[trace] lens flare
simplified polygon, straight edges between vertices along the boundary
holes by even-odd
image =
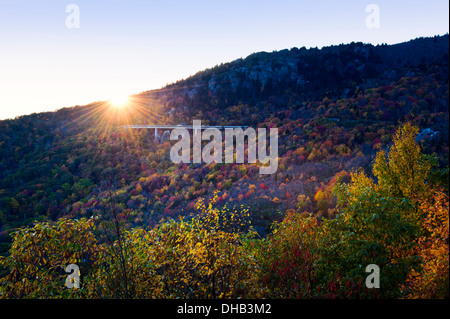
[[[110,98],[108,101],[110,105],[111,106],[115,108],[123,108],[127,106],[129,104],[130,100],[130,96],[128,95],[118,95]]]

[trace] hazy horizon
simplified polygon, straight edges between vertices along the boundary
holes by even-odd
[[[2,72],[0,83],[0,120],[38,112],[45,112],[160,88],[166,85],[186,78],[200,71],[262,51],[270,52],[297,47],[320,47],[357,42],[376,44],[392,44],[404,42],[420,37],[429,37],[448,34],[448,1],[401,1],[394,3],[379,1],[375,3],[380,9],[380,28],[369,28],[366,24],[366,7],[373,2],[359,1],[307,3],[303,1],[248,1],[244,3],[236,1],[218,1],[213,4],[200,0],[187,3],[176,1],[129,1],[125,3],[117,1],[76,1],[64,3],[53,1],[4,1],[0,2],[0,68]],[[71,14],[65,8],[73,2],[79,9],[79,28],[69,28],[65,22]]]

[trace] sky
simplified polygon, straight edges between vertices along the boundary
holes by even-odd
[[[190,1],[166,0],[0,0],[0,120],[38,112],[51,111],[65,107],[88,104],[95,101],[107,100],[158,88],[188,77],[202,70],[262,51],[270,52],[295,47],[319,47],[354,42],[378,44],[400,43],[414,38],[447,34],[449,30],[449,4],[447,0],[398,0],[394,1],[370,0],[311,0],[194,0]],[[365,9],[373,3],[379,9],[374,11]]]

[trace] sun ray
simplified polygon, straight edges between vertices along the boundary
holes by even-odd
[[[143,124],[157,124],[161,122],[164,117],[161,112],[162,105],[158,97],[153,94],[140,94],[118,97],[110,100],[98,101],[82,107],[77,106],[74,111],[76,112],[77,116],[69,122],[63,124],[63,126],[73,126],[71,125],[83,126],[91,130],[92,134],[98,135],[99,140],[108,140],[113,132],[117,132],[119,137],[127,139],[132,143],[136,143],[141,134],[147,134],[144,132],[139,132],[135,130],[126,130],[120,127],[124,125]]]

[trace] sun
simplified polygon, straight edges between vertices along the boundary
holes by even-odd
[[[112,97],[108,100],[108,101],[111,106],[115,108],[123,108],[127,106],[129,104],[130,100],[130,96],[128,95],[117,95]]]

